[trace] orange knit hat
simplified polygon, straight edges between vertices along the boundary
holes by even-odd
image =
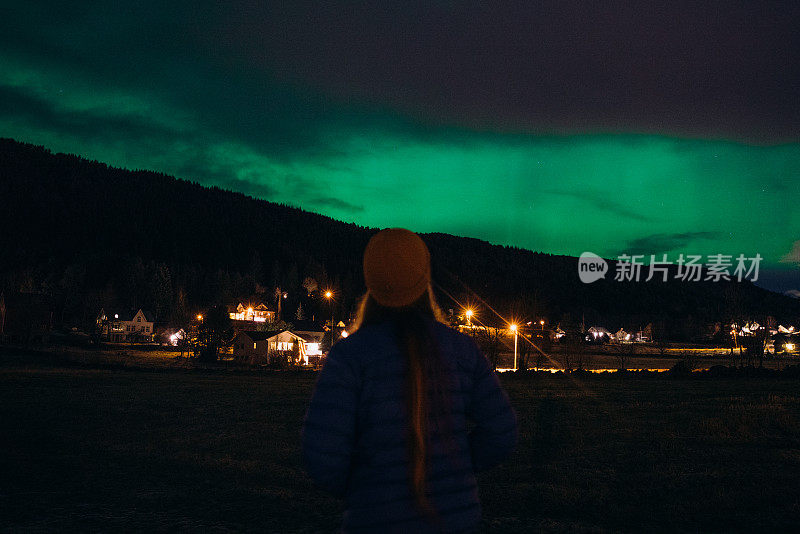
[[[403,307],[412,304],[425,292],[431,279],[430,254],[425,242],[416,234],[406,229],[394,228],[380,231],[371,238],[364,252],[363,264],[365,283],[370,294],[380,305],[388,307]]]

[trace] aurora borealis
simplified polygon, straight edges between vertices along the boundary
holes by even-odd
[[[678,2],[659,10],[641,8],[638,13],[564,1],[533,12],[520,5],[494,11],[476,4],[397,5],[279,6],[238,1],[221,3],[141,3],[122,9],[112,2],[4,7],[0,31],[0,135],[132,169],[148,169],[298,207],[350,222],[376,227],[403,226],[422,232],[444,232],[551,253],[577,255],[588,250],[608,257],[623,253],[762,254],[765,287],[782,291],[800,288],[800,148],[798,7],[789,3],[697,8]]]

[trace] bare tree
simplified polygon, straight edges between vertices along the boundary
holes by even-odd
[[[497,368],[500,353],[503,346],[501,338],[500,329],[489,327],[484,328],[476,328],[471,331],[471,335],[480,349],[489,360],[492,365],[493,369]]]
[[[627,370],[630,360],[636,355],[636,345],[633,343],[619,343],[614,346],[613,353],[617,363],[617,369],[621,371]]]
[[[586,347],[581,333],[573,332],[568,332],[563,339],[563,348],[561,354],[561,364],[565,372],[570,372],[574,370],[585,368],[587,362]]]
[[[653,323],[652,333],[654,343],[658,351],[660,356],[665,357],[669,346],[667,328],[664,320],[660,320]]]
[[[214,307],[207,311],[203,319],[198,328],[198,337],[202,346],[200,353],[200,361],[216,362],[219,355],[219,349],[232,339],[231,321],[228,313],[225,307],[220,305]]]
[[[529,364],[533,351],[534,351],[530,337],[520,333],[518,336],[517,352],[518,360],[518,368],[524,371],[528,371]]]
[[[742,336],[739,338],[740,344],[744,350],[744,354],[747,366],[754,366],[757,359],[759,367],[763,367],[763,362],[767,339],[767,328],[761,327],[752,332],[752,334],[747,336]]]

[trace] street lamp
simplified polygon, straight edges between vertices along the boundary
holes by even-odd
[[[197,320],[202,322],[203,318],[202,314],[198,314],[197,316]]]
[[[467,326],[471,327],[471,319],[473,315],[473,310],[469,309],[467,309],[465,313],[467,321]]]
[[[334,341],[334,320],[332,300],[333,294],[331,290],[327,290],[324,295],[327,300],[328,300],[330,308],[331,316],[330,326],[330,330],[331,348]]]
[[[542,328],[542,333],[544,330],[544,326],[545,322],[544,320],[540,320],[540,324]]]
[[[517,326],[516,324],[512,324],[510,325],[510,329],[514,334],[514,369],[516,372],[517,368]]]

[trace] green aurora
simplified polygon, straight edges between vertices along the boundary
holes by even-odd
[[[18,42],[0,53],[0,135],[126,168],[152,170],[316,212],[341,220],[373,227],[404,226],[419,232],[445,232],[548,253],[578,255],[587,250],[610,258],[622,253],[659,254],[762,254],[762,268],[794,277],[800,264],[800,186],[800,143],[757,145],[719,139],[681,138],[665,135],[626,133],[573,133],[562,135],[495,131],[428,122],[385,107],[336,99],[293,83],[276,81],[269,73],[243,73],[238,68],[200,67],[197,62],[154,64],[78,61],[80,46],[64,59],[45,52],[33,52]],[[792,289],[783,282],[772,284],[780,290]]]

